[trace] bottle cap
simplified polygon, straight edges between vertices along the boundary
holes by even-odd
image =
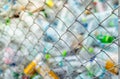
[[[62,52],[62,56],[65,57],[67,55],[67,51],[65,50]]]
[[[10,22],[10,18],[7,18],[5,22],[7,26],[8,25],[9,25],[11,21]]]
[[[107,60],[106,63],[105,68],[112,73],[117,75],[118,73],[118,69],[119,68],[115,67],[115,63],[110,60]]]
[[[112,20],[110,23],[109,21],[109,26],[112,27],[114,27],[114,22]]]
[[[35,69],[34,69],[36,65],[36,63],[32,61],[24,70],[24,73],[29,76],[34,74],[35,73]]]
[[[93,47],[89,47],[88,49],[89,53],[93,53],[94,52],[94,48]]]
[[[46,3],[50,8],[54,6],[53,0],[46,0]]]
[[[9,8],[9,6],[8,5],[4,5],[3,8],[3,9],[7,11]]]
[[[51,56],[50,54],[46,54],[45,57],[47,60],[52,57]]]
[[[85,23],[87,22],[87,19],[86,18],[82,18],[82,22]]]

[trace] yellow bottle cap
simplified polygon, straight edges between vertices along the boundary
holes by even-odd
[[[36,63],[32,61],[24,70],[24,72],[26,75],[30,75],[34,73],[35,71],[35,69]]]
[[[88,15],[92,13],[88,10],[85,10],[85,14]]]
[[[118,69],[119,68],[115,67],[115,63],[110,60],[108,60],[107,59],[105,68],[109,71],[114,74],[118,74]]]
[[[46,3],[49,7],[53,7],[54,5],[54,4],[53,0],[46,0]]]

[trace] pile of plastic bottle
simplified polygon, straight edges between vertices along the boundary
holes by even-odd
[[[118,79],[119,70],[118,63],[118,12],[117,14],[118,8],[118,0],[0,0],[0,61],[1,59],[0,66],[0,79]]]

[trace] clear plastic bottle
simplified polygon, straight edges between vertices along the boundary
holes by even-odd
[[[54,73],[55,72],[51,70],[44,62],[40,62],[36,67],[36,71],[45,79],[59,79],[59,77]]]
[[[118,65],[117,67],[118,58],[116,54],[114,53],[110,53],[109,51],[109,57],[110,55],[111,59],[107,56],[107,58],[105,54],[102,55],[102,54],[98,56],[97,57],[96,61],[100,63],[99,64],[103,67],[110,73],[116,75],[118,75],[119,71],[118,73]],[[105,52],[100,52],[103,53]]]

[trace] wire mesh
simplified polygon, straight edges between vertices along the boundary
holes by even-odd
[[[118,29],[118,0],[52,0],[13,0],[1,0],[0,7],[0,61],[1,59],[0,66],[0,79],[114,79],[118,78],[119,71],[118,56],[118,46],[119,48],[118,41],[119,40]],[[41,57],[36,58],[39,54]],[[32,65],[34,64],[30,62],[34,62],[36,64]]]

